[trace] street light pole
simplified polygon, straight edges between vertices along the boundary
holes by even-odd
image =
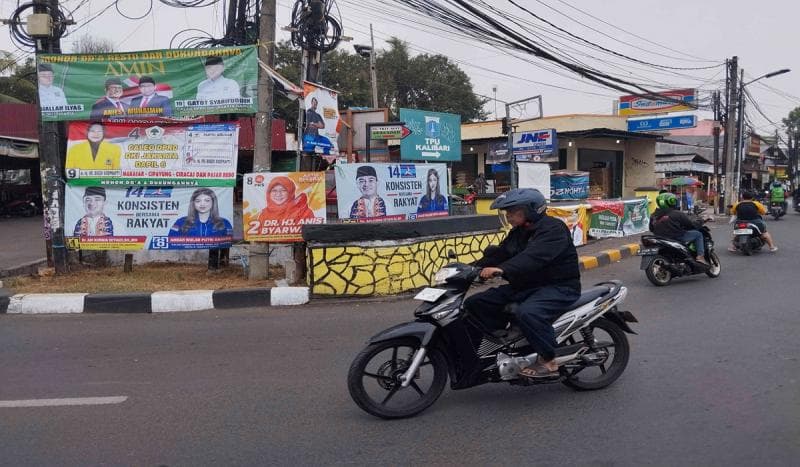
[[[373,27],[370,23],[370,36],[371,40],[370,61],[370,65],[371,81],[373,104],[373,108],[378,109],[378,94],[377,87],[376,64],[375,46],[374,42]]]

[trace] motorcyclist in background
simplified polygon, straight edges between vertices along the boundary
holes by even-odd
[[[774,180],[771,187],[770,192],[770,204],[775,203],[779,203],[782,205],[784,213],[788,212],[788,208],[786,200],[786,194],[785,190],[782,185],[778,180]]]
[[[731,223],[738,221],[745,221],[757,225],[759,229],[762,233],[761,237],[767,244],[772,253],[779,249],[775,246],[771,235],[766,230],[766,225],[762,216],[767,213],[766,207],[759,202],[754,200],[752,192],[746,192],[742,194],[743,200],[735,204],[731,210],[732,215],[731,219]],[[736,249],[733,241],[727,250],[735,253]]]
[[[682,242],[686,244],[693,243],[697,254],[696,261],[703,264],[708,264],[704,257],[705,251],[703,237],[702,233],[698,230],[702,225],[702,221],[694,221],[685,213],[677,209],[678,205],[678,199],[673,193],[662,193],[657,196],[656,203],[658,207],[653,213],[650,219],[649,229],[656,235],[668,238]]]
[[[485,279],[501,274],[509,283],[470,296],[465,301],[465,308],[487,327],[501,330],[508,322],[500,313],[508,303],[518,303],[517,316],[520,329],[530,345],[538,355],[537,362],[521,371],[521,375],[531,378],[547,378],[558,374],[558,366],[555,360],[556,341],[552,324],[569,306],[580,298],[581,287],[578,257],[569,229],[563,221],[546,215],[546,199],[537,189],[512,189],[497,197],[490,208],[505,211],[507,219],[513,228],[499,246],[487,248],[483,258],[476,262],[476,266],[483,268],[479,276]]]

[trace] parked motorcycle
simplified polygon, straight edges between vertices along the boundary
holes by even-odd
[[[762,233],[759,227],[755,224],[745,221],[736,221],[732,233],[734,237],[733,244],[735,248],[746,256],[750,256],[754,251],[758,251],[764,246],[764,242],[761,237]]]
[[[694,245],[688,246],[679,241],[654,235],[643,235],[641,239],[642,246],[637,254],[642,257],[640,265],[640,269],[644,270],[649,281],[657,286],[667,286],[673,278],[704,273],[713,279],[721,274],[721,263],[714,249],[714,243],[709,229],[704,225],[698,229],[702,232],[705,249],[705,259],[709,264],[705,265],[696,261],[696,251]]]
[[[524,377],[519,374],[520,370],[534,363],[537,357],[520,331],[514,317],[514,304],[506,308],[510,328],[500,331],[489,329],[462,307],[462,303],[470,286],[478,280],[481,269],[461,263],[451,263],[434,275],[434,288],[426,288],[414,298],[424,302],[414,311],[415,320],[389,328],[370,338],[366,346],[354,359],[348,372],[348,387],[351,397],[360,408],[377,417],[388,419],[408,417],[418,414],[434,403],[442,393],[449,376],[451,389],[460,390],[486,383],[503,383],[526,385],[560,382],[576,390],[593,390],[609,386],[623,373],[629,358],[629,344],[625,333],[634,333],[627,323],[638,322],[631,312],[618,310],[618,305],[626,298],[627,290],[619,281],[604,282],[584,291],[580,299],[553,324],[557,341],[556,360],[560,366],[558,375],[544,380]]]
[[[29,199],[16,199],[0,204],[0,216],[7,217],[32,217],[41,211],[33,200]]]
[[[784,203],[780,202],[776,202],[772,201],[774,202],[770,202],[770,208],[769,210],[774,220],[779,220],[782,216],[786,214],[786,209],[785,211]]]

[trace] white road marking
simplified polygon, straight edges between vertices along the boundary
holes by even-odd
[[[127,400],[128,396],[112,396],[110,397],[98,397],[76,398],[41,399],[0,401],[0,408],[44,407],[70,406],[93,405],[99,405],[118,404]]]

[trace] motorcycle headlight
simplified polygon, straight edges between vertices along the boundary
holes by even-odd
[[[435,273],[433,280],[434,285],[440,285],[445,283],[447,279],[456,275],[459,271],[455,268],[443,268]]]

